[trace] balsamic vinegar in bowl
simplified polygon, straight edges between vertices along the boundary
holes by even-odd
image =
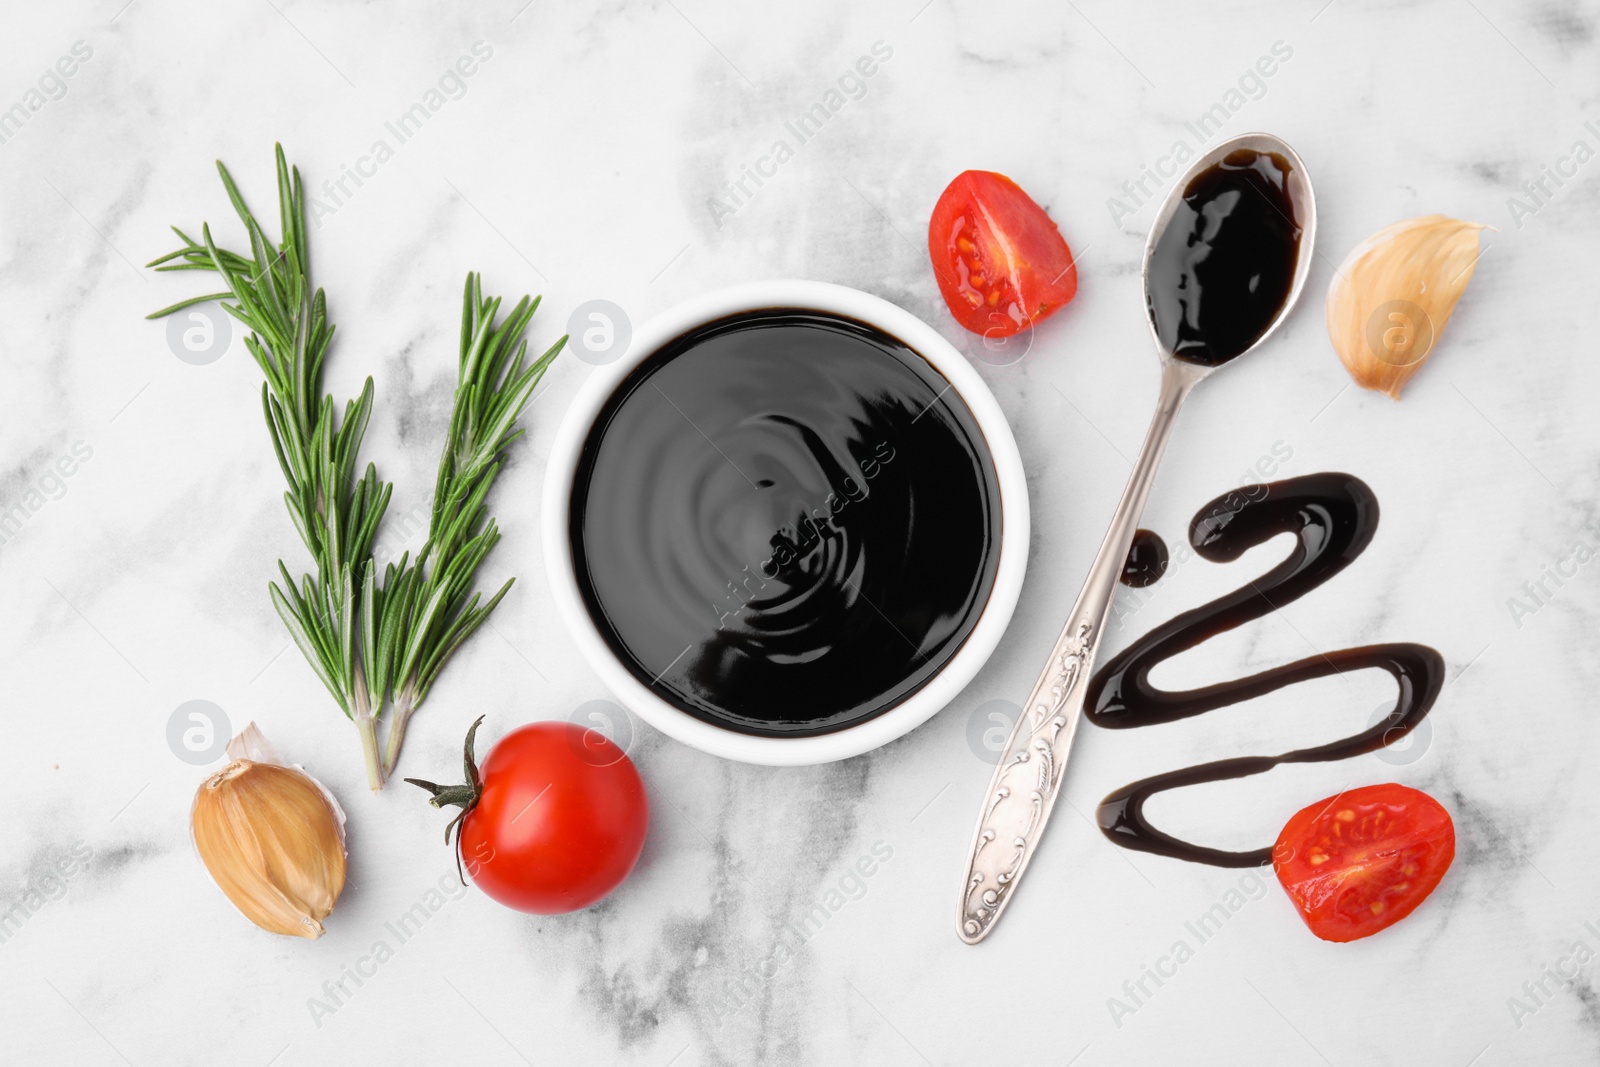
[[[727,317],[675,339],[635,370],[606,404],[586,443],[574,484],[570,536],[582,595],[608,644],[636,677],[688,713],[726,728],[770,736],[815,734],[855,724],[892,707],[937,671],[970,632],[994,582],[999,521],[995,472],[971,414],[932,367],[897,340],[865,324],[803,310],[775,309]]]

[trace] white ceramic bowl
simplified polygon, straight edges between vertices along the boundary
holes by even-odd
[[[635,330],[628,352],[618,361],[596,368],[578,392],[558,430],[548,462],[542,508],[544,550],[556,607],[583,656],[625,707],[667,735],[706,752],[734,760],[767,765],[819,764],[858,755],[902,736],[937,713],[969,683],[994,650],[1011,617],[1021,590],[1029,543],[1029,511],[1025,475],[1015,441],[997,401],[964,357],[931,327],[899,307],[871,295],[839,285],[809,281],[770,281],[725,288],[677,305]],[[570,533],[570,506],[578,459],[598,414],[625,378],[666,343],[700,326],[731,315],[768,308],[798,308],[838,314],[872,325],[909,346],[944,377],[970,410],[985,439],[998,479],[1001,520],[998,567],[987,603],[963,644],[921,688],[891,709],[861,723],[821,735],[789,738],[751,735],[710,724],[683,711],[640,682],[610,649],[583,602],[575,572]]]

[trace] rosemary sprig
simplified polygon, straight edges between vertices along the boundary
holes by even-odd
[[[382,787],[373,695],[382,701],[382,689],[369,687],[357,651],[357,607],[372,585],[371,544],[393,490],[369,461],[361,479],[353,475],[375,395],[370,376],[359,398],[345,403],[342,418],[336,418],[334,399],[322,392],[321,377],[334,326],[328,321],[324,291],[312,288],[303,187],[298,169],[288,167],[280,144],[276,159],[281,238],[272,254],[265,233],[244,200],[225,165],[217,164],[225,190],[247,233],[251,251],[249,257],[217,247],[208,225],[203,225],[199,243],[174,226],[184,246],[147,264],[159,271],[210,270],[221,276],[228,291],[185,300],[147,316],[158,319],[205,300],[223,300],[222,307],[252,331],[244,342],[263,373],[262,404],[273,447],[288,487],[284,497],[289,514],[316,566],[316,575],[303,575],[297,585],[283,561],[278,562],[283,584],[268,582],[272,603],[308,662],[360,733],[371,787]]]
[[[286,507],[317,568],[296,583],[280,559],[281,584],[269,582],[272,601],[298,647],[360,734],[370,787],[377,790],[395,766],[410,716],[419,708],[451,655],[491,615],[513,583],[509,580],[485,604],[471,588],[477,569],[501,535],[484,502],[512,442],[524,432],[515,425],[566,336],[528,365],[525,332],[539,301],[524,297],[497,327],[500,298],[484,299],[478,274],[467,275],[455,404],[436,482],[427,541],[413,562],[408,552],[378,580],[370,548],[393,491],[369,461],[361,478],[354,471],[375,396],[371,379],[337,419],[333,398],[322,392],[321,376],[334,328],[327,318],[325,294],[311,286],[304,195],[299,169],[288,167],[280,144],[276,153],[281,238],[274,253],[224,164],[217,164],[225,189],[251,241],[249,257],[218,247],[206,225],[199,243],[174,227],[184,246],[148,264],[159,271],[206,270],[220,274],[228,290],[187,299],[147,316],[157,319],[211,299],[252,330],[245,343],[264,374],[262,406],[277,459],[287,480]],[[396,709],[384,751],[380,756],[376,725],[392,695]]]
[[[469,593],[476,570],[501,537],[484,501],[502,467],[507,448],[525,431],[515,426],[541,378],[567,340],[565,335],[529,365],[524,333],[540,301],[523,296],[503,323],[496,325],[501,298],[484,299],[479,274],[469,274],[465,283],[457,385],[452,416],[437,475],[427,542],[409,567],[405,558],[385,571],[383,618],[368,667],[388,680],[396,704],[385,747],[384,772],[392,774],[407,725],[453,652],[487,619],[513,585],[510,579],[480,607],[481,593]]]

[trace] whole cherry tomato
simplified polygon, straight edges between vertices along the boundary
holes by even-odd
[[[998,173],[968,170],[957,176],[940,196],[932,214],[928,235],[929,251],[940,290],[955,319],[969,331],[991,337],[1008,337],[1051,316],[1074,297],[1078,285],[1075,264],[1069,247],[1046,212],[1009,178]]]
[[[1277,839],[1273,861],[1276,874],[1314,935],[1326,941],[1347,942],[1372,935],[1410,914],[1435,888],[1452,862],[1456,845],[1453,823],[1447,810],[1425,792],[1392,783],[1353,789],[1306,807],[1291,818]]]
[[[456,827],[457,859],[484,893],[509,908],[536,914],[557,914],[585,908],[606,896],[630,875],[642,849],[648,826],[648,804],[644,784],[634,764],[617,745],[599,733],[567,722],[547,721],[523,726],[499,740],[479,769],[474,760],[474,743],[481,716],[467,734],[464,759],[467,784],[445,787],[417,779],[405,780],[431,791],[433,806],[458,805],[464,810],[446,827],[446,842]]]

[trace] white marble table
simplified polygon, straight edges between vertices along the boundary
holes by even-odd
[[[0,547],[4,814],[0,816],[0,1059],[9,1064],[623,1063],[644,1065],[1060,1063],[1487,1064],[1593,1062],[1600,1052],[1596,743],[1600,578],[1585,560],[1600,543],[1593,329],[1600,233],[1600,8],[1487,0],[1232,2],[1142,10],[1110,3],[651,3],[487,5],[95,0],[15,10],[1,39],[0,165],[0,510],[24,505]],[[168,223],[237,232],[210,161],[221,156],[265,208],[277,138],[320,192],[316,262],[340,329],[328,385],[346,396],[371,372],[379,390],[369,449],[396,483],[395,516],[423,506],[449,398],[461,276],[480,268],[492,292],[544,294],[534,337],[553,340],[580,302],[603,297],[640,320],[710,286],[791,275],[853,284],[910,308],[965,346],[935,290],[921,237],[935,197],[962,168],[1004,170],[1049,208],[1080,257],[1081,293],[1018,360],[974,357],[1014,426],[1028,465],[1035,521],[1028,585],[1002,650],[946,712],[894,745],[840,764],[783,771],[719,762],[637,725],[632,754],[651,786],[652,832],[636,875],[600,907],[562,918],[526,918],[456,886],[438,815],[405,787],[367,793],[352,732],[287,642],[263,590],[275,557],[301,559],[257,410],[258,375],[236,331],[223,358],[201,366],[175,358],[163,327],[140,316],[203,285],[138,267],[172,246]],[[1137,265],[1152,207],[1126,191],[1176,145],[1258,128],[1279,132],[1303,154],[1319,187],[1322,251],[1307,300],[1275,343],[1200,391],[1182,420],[1144,523],[1177,542],[1192,511],[1278,449],[1282,475],[1346,469],[1374,486],[1385,510],[1376,542],[1358,564],[1312,596],[1179,660],[1158,678],[1178,685],[1226,678],[1320,650],[1395,639],[1435,644],[1451,666],[1425,750],[1279,771],[1162,800],[1152,814],[1225,848],[1264,844],[1292,810],[1354,782],[1398,780],[1430,790],[1455,812],[1460,855],[1434,899],[1384,935],[1344,947],[1314,941],[1270,880],[1118,850],[1082,818],[1114,786],[1192,761],[1309,744],[1358,729],[1388,697],[1381,675],[1329,680],[1161,730],[1081,733],[1064,805],[1008,918],[981,948],[962,946],[952,930],[960,866],[988,768],[967,744],[969,721],[988,701],[1022,699],[1092,556],[1143,431],[1157,376],[1142,318]],[[174,708],[196,698],[261,727],[340,795],[351,816],[351,884],[319,943],[274,939],[243,922],[204,875],[187,837],[188,803],[205,770],[176,758],[166,738]],[[552,372],[495,503],[507,536],[487,571],[521,581],[414,722],[402,768],[442,774],[475,714],[491,714],[490,735],[607,697],[552,614],[537,534],[542,465],[561,409],[592,368],[565,356]],[[1400,404],[1350,387],[1324,333],[1319,297],[1346,249],[1390,220],[1435,211],[1498,227],[1440,350]],[[1274,543],[1232,568],[1191,561],[1149,591],[1114,641],[1220,593],[1278,557]],[[881,42],[876,70],[804,144],[787,127]],[[1218,903],[1238,905],[1203,943],[1187,925]],[[837,905],[801,945],[790,929],[819,901]],[[1550,168],[1571,174],[1535,199],[1522,188]],[[427,915],[398,938],[392,925],[421,902]],[[874,876],[851,881],[856,859],[877,852]]]

